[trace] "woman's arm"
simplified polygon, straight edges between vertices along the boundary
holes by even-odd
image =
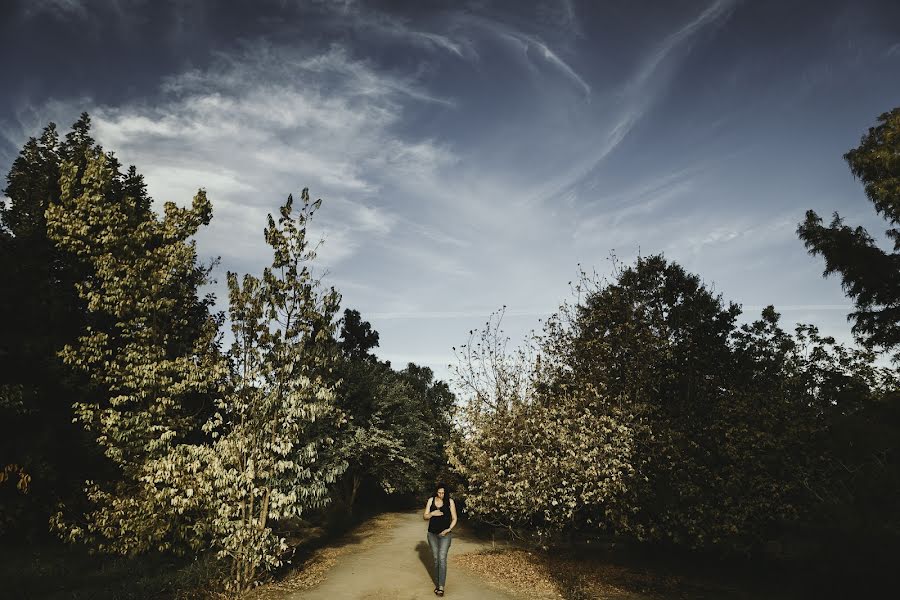
[[[423,519],[427,520],[431,518],[432,515],[430,510],[432,502],[432,498],[429,498],[426,504],[425,511],[424,509]]]
[[[442,532],[442,535],[446,535],[448,532],[449,534],[457,522],[457,514],[454,502],[452,498],[449,500],[451,515],[452,519],[449,527]]]

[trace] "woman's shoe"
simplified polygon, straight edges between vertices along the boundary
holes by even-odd
[[[444,590],[439,588],[436,590],[436,594],[439,596],[443,596],[444,594]]]

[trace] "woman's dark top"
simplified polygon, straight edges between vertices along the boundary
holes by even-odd
[[[428,531],[437,534],[450,527],[450,525],[452,518],[450,508],[450,499],[445,497],[442,507],[437,507],[435,503],[437,499],[433,496],[431,504],[431,511],[440,510],[443,512],[443,516],[432,516],[429,520]]]

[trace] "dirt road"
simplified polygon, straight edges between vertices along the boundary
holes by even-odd
[[[341,556],[326,574],[323,582],[311,589],[292,593],[284,597],[293,600],[341,600],[345,599],[390,600],[436,599],[431,573],[433,560],[426,538],[426,524],[419,511],[406,513],[393,513],[385,521],[381,531],[369,532],[371,543],[362,543]],[[463,528],[454,534],[449,554],[450,556],[445,592],[445,598],[480,600],[508,600],[518,597],[490,585],[473,575],[454,567],[452,556],[481,550],[484,545],[468,536]]]

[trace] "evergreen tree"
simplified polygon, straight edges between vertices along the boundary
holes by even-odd
[[[374,358],[370,351],[379,346],[379,334],[371,328],[370,322],[362,321],[359,311],[346,308],[341,323],[339,347],[342,353],[350,359]]]
[[[822,410],[833,413],[828,423],[828,435],[821,443],[821,453],[831,460],[822,470],[822,478],[829,482],[820,494],[819,518],[829,526],[853,532],[858,537],[864,532],[875,539],[896,538],[900,527],[900,511],[892,500],[900,491],[900,448],[897,433],[900,429],[900,386],[895,375],[873,366],[874,354],[870,353],[862,362],[857,357],[864,353],[843,351],[826,355],[831,363],[815,379],[815,388],[834,403]],[[845,292],[855,304],[849,316],[855,338],[871,351],[882,350],[893,352],[894,361],[900,359],[900,187],[900,106],[879,116],[878,123],[862,136],[860,144],[844,155],[852,173],[863,185],[867,198],[888,225],[885,235],[892,244],[890,250],[883,250],[865,228],[847,226],[836,211],[829,226],[811,209],[797,232],[811,255],[822,255],[825,261],[824,275],[839,274]],[[866,541],[865,548],[878,546]],[[813,330],[812,339],[819,338]]]
[[[37,138],[28,139],[10,169],[4,194],[10,199],[0,209],[0,271],[4,285],[0,287],[0,366],[0,455],[21,467],[31,478],[28,498],[16,497],[10,489],[0,489],[0,530],[14,518],[20,532],[46,532],[46,523],[53,506],[61,500],[72,501],[85,481],[110,474],[93,442],[81,426],[73,423],[73,405],[92,393],[88,377],[65,366],[58,354],[66,344],[73,343],[88,324],[84,303],[74,285],[91,277],[92,267],[52,241],[47,234],[46,210],[60,201],[60,167],[64,161],[76,166],[73,194],[78,195],[89,149],[99,149],[90,135],[90,118],[83,113],[62,141],[54,124],[49,124]],[[133,167],[123,173],[115,157],[108,155],[113,178],[106,192],[111,203],[123,202],[126,197],[136,198],[142,212],[149,211],[150,202],[141,177]]]
[[[891,351],[900,347],[900,117],[900,116],[900,107],[879,116],[879,125],[871,128],[862,138],[859,146],[844,155],[853,175],[863,183],[866,195],[879,215],[887,221],[889,226],[885,234],[894,243],[891,251],[882,250],[864,227],[848,227],[836,211],[830,224],[825,226],[821,218],[813,210],[807,211],[805,221],[798,227],[798,235],[812,255],[822,255],[825,260],[825,275],[839,274],[845,291],[854,302],[856,308],[848,317],[853,323],[853,332],[862,343],[871,348],[880,347]]]

